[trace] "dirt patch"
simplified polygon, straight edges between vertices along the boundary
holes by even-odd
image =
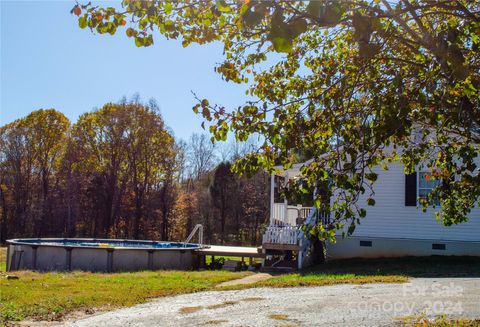
[[[33,320],[29,319],[14,323],[14,326],[37,327],[53,327],[64,326],[64,321],[80,320],[81,319],[86,318],[95,314],[99,314],[112,309],[103,307],[94,310],[94,309],[89,308],[81,310],[75,310],[65,314],[60,314],[52,315],[51,320]]]
[[[183,307],[179,309],[179,312],[183,314],[188,314],[196,312],[201,310],[203,308],[200,306],[192,306],[188,307]]]
[[[284,314],[270,314],[269,317],[270,319],[279,320],[286,320],[288,319],[288,315]]]
[[[267,299],[263,297],[247,297],[240,300],[243,301],[248,302],[257,301],[261,301]]]
[[[205,321],[204,325],[218,325],[223,323],[227,323],[229,321],[227,320],[210,320],[206,322]]]
[[[217,304],[215,304],[207,306],[208,309],[217,309],[222,308],[236,304],[240,303],[238,302],[240,301],[235,301],[229,300],[231,301],[225,301],[221,303]]]
[[[252,284],[257,282],[266,280],[272,278],[272,275],[271,275],[267,273],[255,273],[257,274],[250,275],[243,278],[225,282],[216,285],[217,288],[227,287],[241,285],[245,285]]]

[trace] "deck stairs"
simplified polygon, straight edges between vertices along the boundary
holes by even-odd
[[[318,218],[325,219],[324,215],[320,215],[317,209],[311,208],[307,218],[298,226],[294,226],[287,224],[269,226],[263,236],[262,247],[266,257],[261,271],[286,271],[300,269],[308,265],[310,260],[310,250],[312,245],[310,240],[305,236],[304,231],[305,227],[312,226],[317,223]]]

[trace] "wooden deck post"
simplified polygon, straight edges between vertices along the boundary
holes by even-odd
[[[298,252],[297,259],[297,267],[299,271],[302,267],[303,259],[303,252],[301,248],[300,248]]]

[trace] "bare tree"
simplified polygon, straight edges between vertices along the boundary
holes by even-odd
[[[190,141],[188,147],[188,160],[190,175],[197,180],[201,178],[204,174],[211,170],[215,164],[217,159],[215,153],[216,147],[209,139],[208,135],[204,134],[199,134],[195,133],[190,137]]]

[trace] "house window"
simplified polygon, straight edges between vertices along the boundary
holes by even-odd
[[[418,198],[422,201],[428,201],[428,196],[432,191],[435,188],[440,185],[441,180],[437,177],[436,177],[430,172],[420,172],[418,175]],[[439,205],[440,203],[438,198],[435,198],[434,201],[435,205]]]

